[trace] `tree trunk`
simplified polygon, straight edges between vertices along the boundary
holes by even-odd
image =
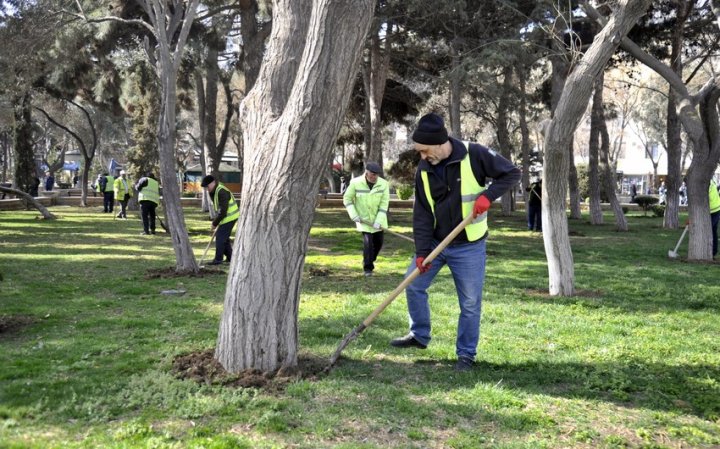
[[[529,174],[530,168],[530,141],[529,130],[527,122],[527,100],[525,67],[519,65],[515,67],[518,79],[520,91],[519,113],[519,122],[521,134],[522,173],[522,178],[521,182],[522,186],[523,198],[527,210],[528,195],[525,189],[530,185],[530,178]]]
[[[451,72],[449,78],[449,106],[450,128],[450,132],[453,137],[460,139],[462,139],[460,112],[461,107],[462,89],[462,77],[460,73],[461,69],[460,58],[453,47],[452,51],[451,62],[452,63]]]
[[[27,193],[16,189],[0,186],[0,192],[8,194],[12,194],[24,199],[27,205],[31,205],[37,209],[41,213],[45,219],[54,219],[58,218],[55,216],[37,200]]]
[[[568,296],[574,294],[574,275],[573,258],[568,233],[568,226],[565,203],[567,184],[566,174],[569,169],[569,154],[567,150],[591,94],[594,80],[604,68],[619,43],[618,36],[624,36],[649,6],[650,0],[621,0],[604,28],[595,38],[592,44],[567,80],[553,117],[548,127],[545,145],[543,195],[543,237],[548,263],[550,294]]]
[[[569,161],[568,180],[570,218],[579,220],[582,218],[581,207],[581,199],[579,191],[579,184],[577,170],[574,160],[574,145],[573,141],[574,139],[572,135],[567,148]]]
[[[592,102],[589,146],[589,165],[588,169],[589,183],[589,202],[590,222],[594,225],[598,225],[603,223],[603,215],[601,205],[601,186],[599,172],[599,159],[600,121],[604,120],[603,115],[602,95],[604,87],[604,77],[602,73],[595,80],[594,92]]]
[[[498,141],[500,152],[506,159],[512,160],[512,146],[508,129],[508,112],[512,87],[512,80],[513,66],[506,66],[503,70],[503,78],[502,91],[498,102],[497,113],[497,129],[496,133]],[[502,215],[510,215],[512,211],[512,200],[516,187],[514,186],[501,197],[501,209]]]
[[[383,143],[381,113],[381,109],[390,63],[390,39],[392,35],[391,25],[386,22],[376,20],[367,40],[366,49],[366,59],[362,65],[364,85],[366,94],[366,113],[369,120],[369,139],[366,143],[366,161],[374,161],[383,166]],[[385,34],[385,42],[383,51],[380,35],[381,32]]]
[[[297,365],[298,341],[297,313],[304,260],[318,185],[335,142],[347,106],[363,45],[373,14],[375,0],[356,0],[352,2],[275,0],[273,4],[273,29],[258,82],[243,102],[241,109],[245,142],[246,167],[234,253],[226,288],[224,307],[215,355],[224,368],[231,372],[252,368],[268,371]]]
[[[13,112],[14,116],[13,129],[13,144],[16,154],[14,180],[14,186],[19,190],[29,193],[36,174],[36,169],[34,157],[32,133],[31,94],[27,92],[13,99]]]
[[[668,173],[666,180],[667,193],[666,198],[666,204],[663,222],[663,227],[669,229],[677,229],[679,225],[679,197],[678,193],[682,180],[682,167],[681,163],[682,153],[681,126],[677,111],[676,96],[673,90],[669,88],[667,110],[667,129],[666,133],[667,147]],[[676,20],[672,32],[670,66],[673,72],[680,77],[682,77],[683,66],[682,53],[684,38],[684,30],[686,21],[695,3],[687,0],[678,0],[677,5]]]
[[[599,157],[600,173],[606,197],[608,198],[615,217],[616,231],[628,232],[628,226],[626,218],[621,205],[616,194],[615,177],[615,170],[610,162],[610,139],[603,109],[603,113],[599,124],[599,128],[601,140]]]

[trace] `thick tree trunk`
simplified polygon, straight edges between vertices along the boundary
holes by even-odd
[[[601,205],[601,186],[599,172],[599,159],[600,121],[604,120],[603,115],[602,95],[604,87],[604,77],[602,73],[596,78],[593,96],[591,114],[590,137],[588,146],[589,156],[589,165],[588,169],[589,183],[589,202],[590,222],[594,225],[598,225],[603,223],[603,217]]]
[[[568,225],[565,204],[567,185],[566,173],[569,169],[568,149],[572,135],[581,119],[592,91],[594,80],[605,67],[620,41],[619,36],[624,36],[648,7],[650,0],[622,0],[617,3],[617,8],[610,17],[607,24],[595,38],[592,44],[568,79],[548,128],[545,146],[543,196],[543,237],[548,263],[550,294],[568,296],[574,294],[574,275],[573,258],[568,233]]]
[[[31,97],[29,93],[26,93],[13,99],[13,144],[16,156],[15,162],[14,185],[18,190],[29,193],[36,174],[36,169],[34,157],[32,132]]]
[[[577,170],[574,160],[574,147],[573,138],[571,138],[567,148],[569,161],[568,182],[570,218],[578,220],[582,218],[581,207],[581,203],[582,199],[579,192],[579,184]]]
[[[30,195],[20,190],[6,187],[0,186],[0,192],[8,194],[12,194],[24,199],[27,205],[31,205],[37,209],[41,213],[45,219],[54,219],[58,218],[54,215],[38,201]]]
[[[297,313],[304,260],[318,186],[344,116],[362,48],[373,14],[375,0],[356,0],[352,2],[275,0],[273,4],[273,30],[258,81],[243,103],[241,112],[245,141],[246,168],[233,258],[227,283],[224,305],[215,356],[230,373],[253,367],[268,371],[297,365],[298,341]]]

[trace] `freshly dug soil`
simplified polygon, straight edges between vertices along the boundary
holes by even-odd
[[[236,374],[228,373],[214,357],[214,349],[206,350],[178,356],[173,362],[172,373],[180,379],[190,379],[200,383],[246,388],[261,388],[278,391],[283,389],[286,384],[298,379],[315,379],[327,365],[329,361],[317,357],[304,355],[299,357],[298,366],[292,369],[283,369],[273,372],[264,372],[254,369],[248,369]]]
[[[36,319],[30,316],[20,315],[0,315],[0,336],[6,336],[16,332],[25,327],[32,325],[36,320]]]

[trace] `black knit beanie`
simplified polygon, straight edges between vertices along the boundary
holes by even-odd
[[[421,117],[412,136],[412,140],[415,142],[426,145],[439,145],[448,141],[448,133],[445,127],[443,118],[434,113],[430,113]]]

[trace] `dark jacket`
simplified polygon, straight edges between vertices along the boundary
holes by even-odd
[[[415,180],[415,201],[413,215],[413,230],[417,256],[426,257],[433,249],[433,240],[441,241],[464,219],[462,212],[460,174],[460,162],[468,152],[462,142],[451,137],[452,151],[445,169],[445,180],[441,179],[433,173],[432,165],[424,160],[420,160]],[[521,170],[496,152],[477,143],[470,143],[469,147],[471,167],[479,184],[486,187],[490,177],[493,181],[483,193],[491,202],[498,198],[513,187],[521,178]],[[426,197],[421,177],[421,170],[427,170],[431,194],[435,203],[435,216]],[[451,244],[468,242],[466,233],[462,231]]]
[[[541,206],[542,200],[542,180],[537,182],[533,183],[525,189],[529,194],[528,199],[529,205],[536,206]]]
[[[227,215],[228,208],[230,200],[230,195],[229,191],[225,189],[221,189],[218,193],[218,206],[217,215],[212,222],[213,226],[217,226]],[[213,199],[217,188],[217,182],[216,187],[209,193],[211,199]]]

